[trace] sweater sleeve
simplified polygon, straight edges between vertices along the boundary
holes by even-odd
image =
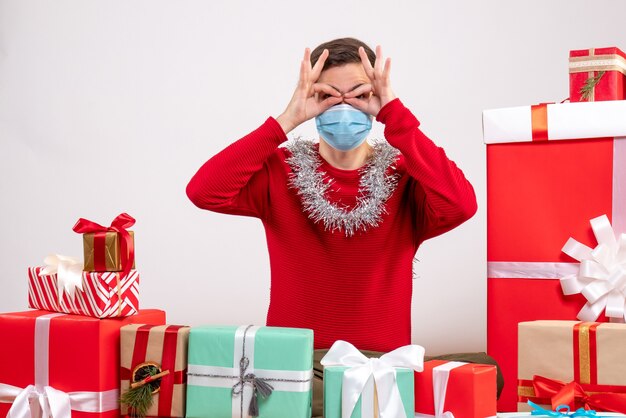
[[[208,160],[191,179],[186,189],[187,195],[192,202],[200,208],[222,213],[265,218],[269,204],[269,174],[268,159],[276,151],[277,147],[287,139],[285,133],[275,119],[270,117],[258,128],[229,146]]]
[[[435,145],[419,128],[419,122],[411,112],[398,99],[394,99],[381,109],[376,118],[385,125],[384,135],[388,142],[400,151],[404,158],[408,174],[411,178],[417,226],[419,230],[419,241],[434,237],[450,230],[472,217],[477,209],[476,197],[472,186],[454,162],[448,159],[443,149]]]

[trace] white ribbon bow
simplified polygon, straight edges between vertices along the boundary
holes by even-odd
[[[582,293],[588,301],[578,313],[578,320],[594,322],[604,310],[607,317],[622,323],[626,319],[625,314],[626,290],[626,234],[621,233],[618,241],[606,214],[590,220],[590,223],[598,244],[594,250],[570,237],[561,251],[580,262],[580,267],[577,275],[569,275],[562,278],[560,282],[564,294],[569,295]]]
[[[118,406],[119,391],[115,389],[101,392],[73,392],[67,393],[56,389],[50,386],[44,386],[39,388],[34,385],[29,385],[24,389],[14,386],[0,383],[0,402],[13,402],[6,418],[71,418],[72,410],[76,411],[98,413],[116,410]]]
[[[76,288],[83,290],[82,282],[84,265],[80,259],[62,255],[55,254],[47,256],[44,260],[45,266],[39,273],[39,276],[57,274],[57,287],[59,301],[63,296],[63,291],[67,292],[70,298],[73,298]]]
[[[324,366],[341,366],[350,367],[344,372],[342,387],[342,418],[349,418],[366,386],[373,376],[379,403],[379,418],[407,418],[396,381],[395,367],[405,367],[419,372],[423,371],[424,348],[418,345],[409,345],[401,347],[378,358],[368,358],[351,344],[345,341],[337,340],[320,362]]]

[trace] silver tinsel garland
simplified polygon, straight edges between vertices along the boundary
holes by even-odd
[[[357,231],[365,231],[371,227],[377,227],[382,220],[382,215],[386,213],[385,204],[397,186],[399,175],[394,173],[394,164],[400,152],[382,140],[373,144],[373,152],[364,167],[360,169],[361,176],[356,205],[350,210],[347,206],[343,206],[330,202],[326,196],[333,183],[333,179],[327,177],[327,173],[319,169],[322,163],[314,142],[300,139],[296,139],[287,145],[292,155],[285,160],[292,169],[290,185],[295,188],[302,201],[303,209],[315,223],[322,221],[328,231],[344,231],[347,237],[353,236]],[[391,168],[392,173],[386,173]]]

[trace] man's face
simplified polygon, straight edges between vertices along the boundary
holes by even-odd
[[[332,67],[322,72],[317,82],[327,84],[343,95],[355,89],[364,84],[369,84],[370,80],[367,76],[361,63],[351,63],[336,67]],[[322,100],[328,97],[328,94],[322,93],[318,99]]]

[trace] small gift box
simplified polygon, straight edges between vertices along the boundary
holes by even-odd
[[[135,322],[162,325],[165,321],[165,312],[158,310],[142,310],[136,315],[124,318],[103,319],[37,310],[24,312],[0,314],[0,333],[3,337],[3,342],[0,346],[0,416],[41,418],[51,416],[55,418],[119,418],[119,397],[120,327]]]
[[[626,328],[626,324],[568,321],[554,321],[541,320],[519,323],[518,392],[518,410],[525,411],[531,410],[526,401],[531,401],[547,409],[555,410],[561,405],[567,405],[572,410],[582,408],[626,414]]]
[[[190,418],[242,418],[252,416],[279,418],[309,418],[311,414],[311,402],[313,347],[313,331],[306,329],[250,326],[215,326],[193,327],[190,332],[189,341],[186,416]]]
[[[561,278],[577,274],[581,264],[561,250],[571,236],[591,248],[595,247],[597,240],[588,221],[606,213],[616,232],[626,232],[626,200],[622,191],[626,188],[626,100],[607,101],[553,104],[484,110],[483,115],[484,138],[487,150],[487,351],[499,364],[506,383],[517,380],[517,323],[543,319],[575,320],[588,301],[585,294],[564,293]],[[517,394],[514,386],[507,383],[498,402],[498,411],[512,411],[516,409]],[[596,320],[604,321],[600,308]]]
[[[133,232],[126,229],[135,224],[135,219],[128,214],[122,213],[114,219],[109,227],[105,227],[94,222],[81,218],[77,222],[72,229],[76,232],[83,234],[84,262],[84,267],[85,271],[122,271],[126,272],[135,267],[134,238]]]
[[[97,318],[105,318],[129,316],[136,314],[139,308],[139,273],[135,270],[131,270],[124,278],[120,272],[82,272],[82,264],[62,256],[52,256],[46,258],[47,267],[32,267],[28,269],[29,285],[29,307],[44,310],[90,316]]]
[[[190,326],[133,324],[121,327],[121,390],[122,394],[121,411],[123,415],[128,414],[130,408],[134,416],[185,417],[186,378],[188,341]]]
[[[569,63],[570,83],[570,102],[590,101],[621,100],[626,99],[626,54],[616,47],[601,48],[570,51]]]
[[[320,362],[324,367],[324,418],[335,418],[395,417],[399,418],[414,417],[414,373],[423,369],[424,348],[417,345],[410,345],[399,348],[378,358],[367,358],[349,342],[338,340]]]
[[[451,414],[456,418],[477,418],[494,417],[496,413],[496,398],[497,392],[496,367],[492,365],[475,364],[455,361],[432,360],[424,362],[424,372],[415,374],[415,417],[447,417],[446,413]]]

